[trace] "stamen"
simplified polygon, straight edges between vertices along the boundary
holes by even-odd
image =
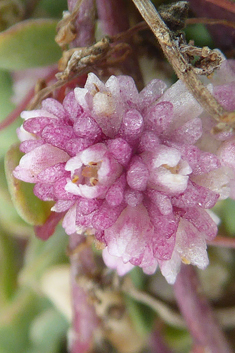
[[[73,183],[77,183],[78,179],[79,181],[79,176],[78,175],[74,175],[72,181]]]
[[[187,259],[185,257],[181,257],[182,262],[187,265],[189,265],[191,262]]]
[[[178,174],[179,170],[179,164],[175,165],[177,166],[171,167],[169,165],[165,164],[161,165],[168,170],[173,174]]]
[[[93,84],[95,88],[96,92],[100,92],[99,88],[94,82]]]
[[[96,239],[95,240],[95,248],[98,250],[103,250],[106,246],[106,244],[105,243],[100,241]]]
[[[93,177],[91,179],[90,177],[90,182],[92,186],[94,186],[98,184],[98,179]]]

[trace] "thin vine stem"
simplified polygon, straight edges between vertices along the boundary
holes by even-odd
[[[216,319],[213,311],[207,299],[202,290],[195,268],[192,266],[186,265],[182,265],[175,284],[174,287],[175,296],[180,310],[186,322],[189,331],[193,339],[194,348],[201,348],[202,352],[221,353],[232,353],[232,351],[221,328]]]

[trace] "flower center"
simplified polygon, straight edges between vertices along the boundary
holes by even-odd
[[[166,168],[168,170],[173,174],[178,174],[178,173],[180,169],[179,162],[176,166],[172,167],[170,167],[170,166],[166,164],[162,164],[162,167]]]
[[[92,186],[93,186],[97,185],[98,181],[98,171],[101,164],[101,162],[89,162],[89,164],[83,167],[82,170],[81,174],[85,179],[85,184],[87,184],[87,182]]]

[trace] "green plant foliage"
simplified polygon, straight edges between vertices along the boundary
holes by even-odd
[[[1,105],[0,114],[0,118],[1,122],[14,108],[14,104],[11,101],[11,97],[13,93],[12,88],[12,81],[11,76],[9,72],[4,70],[0,70],[0,107]]]
[[[12,81],[11,76],[9,72],[4,70],[0,70],[0,108],[1,106],[0,113],[0,121],[3,121],[7,116],[14,108],[14,104],[11,102],[11,98],[13,93],[12,88]],[[0,158],[1,158],[5,155],[11,144],[15,143],[17,141],[16,128],[20,125],[20,121],[16,121],[8,127],[1,131],[0,132],[1,147],[0,152]],[[1,60],[1,54],[0,56],[0,62]]]
[[[38,298],[32,291],[24,288],[17,291],[14,299],[10,302],[8,306],[1,308],[0,315],[0,353],[25,353],[27,345],[29,344],[28,333],[31,323],[33,319],[42,309],[45,305],[45,299]]]
[[[44,311],[43,311],[37,316],[36,316],[31,325],[30,332],[30,347],[27,351],[27,353],[54,353],[58,352],[61,342],[65,335],[69,327],[69,325],[65,318],[54,308],[50,308]]]
[[[14,259],[15,249],[15,243],[12,238],[8,237],[0,227],[0,274],[1,272],[0,281],[0,307],[3,307],[11,297],[13,295],[16,285],[16,274],[17,276],[15,257]]]
[[[55,353],[59,351],[59,348],[68,328],[68,323],[64,317],[53,307],[49,300],[45,299],[41,294],[37,294],[29,288],[23,287],[18,290],[15,297],[9,305],[0,310],[0,353]]]
[[[224,222],[224,226],[225,226],[227,232],[231,235],[235,236],[235,200],[229,199],[227,199],[223,201],[223,207],[221,207],[220,213],[222,218]]]
[[[41,0],[36,10],[42,10],[46,11],[47,14],[54,18],[61,18],[62,16],[62,12],[65,10],[67,10],[67,1],[65,0],[56,0],[56,7],[55,4],[55,0]]]
[[[18,23],[0,34],[0,69],[13,70],[21,70],[34,67],[45,66],[53,64],[57,62],[61,55],[61,51],[54,39],[56,32],[57,21],[49,19],[31,19]]]
[[[139,303],[127,296],[125,298],[126,304],[134,325],[135,325],[136,329],[141,335],[145,335],[151,332],[153,325],[155,314],[149,307],[141,303]]]
[[[201,24],[197,24],[193,25],[190,25],[185,28],[185,30],[187,41],[194,39],[195,45],[201,47],[205,46],[209,46],[210,48],[214,48],[214,44],[210,35],[205,25]]]
[[[46,269],[50,266],[60,263],[64,262],[68,259],[65,254],[65,250],[67,245],[68,239],[63,230],[62,227],[58,227],[54,235],[49,238],[45,243],[36,237],[32,237],[29,241],[25,254],[24,261],[25,259],[24,266],[20,273],[20,277],[22,282],[31,286],[40,279]]]
[[[173,327],[167,326],[165,330],[165,338],[167,341],[169,345],[174,351],[176,353],[187,353],[191,351],[192,341],[189,333],[185,330],[180,329]]]

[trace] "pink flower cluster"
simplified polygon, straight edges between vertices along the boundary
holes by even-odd
[[[55,201],[52,211],[66,213],[62,223],[67,234],[92,234],[104,245],[103,256],[106,265],[117,270],[121,276],[135,266],[140,266],[146,274],[153,274],[158,265],[169,283],[174,283],[181,261],[205,268],[208,262],[206,241],[214,238],[217,232],[217,227],[208,210],[214,206],[218,199],[226,199],[229,195],[234,178],[235,160],[234,156],[235,140],[231,132],[221,133],[215,137],[210,132],[215,123],[209,118],[180,81],[168,89],[162,81],[154,79],[139,93],[132,78],[127,76],[111,76],[104,85],[94,74],[90,72],[84,88],[76,88],[67,94],[62,104],[51,98],[42,101],[41,109],[23,112],[21,116],[25,121],[19,132],[21,142],[21,150],[25,153],[14,173],[15,177],[30,183],[35,183],[34,192],[36,196],[45,201],[51,200]],[[234,75],[227,72],[232,69],[224,61],[224,71],[229,78],[228,84],[218,80],[219,85],[209,87],[228,110],[235,110],[235,85],[231,82]]]

